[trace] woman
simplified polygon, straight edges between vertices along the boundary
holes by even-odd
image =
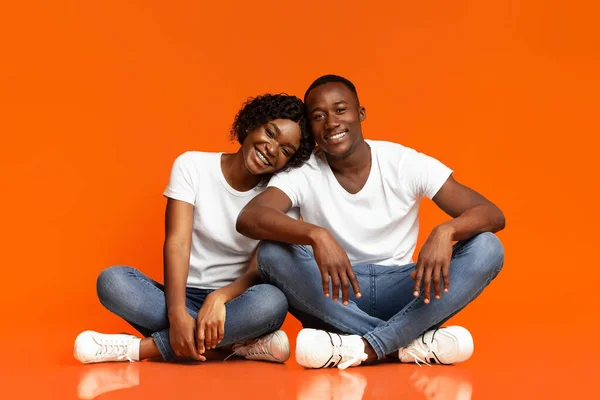
[[[167,361],[176,355],[204,361],[207,350],[233,345],[234,354],[250,359],[283,362],[289,358],[289,342],[284,332],[279,329],[287,313],[286,297],[274,286],[261,284],[256,267],[255,250],[258,242],[236,233],[235,221],[242,208],[255,196],[264,190],[269,177],[280,170],[298,167],[308,159],[314,147],[314,141],[307,124],[301,100],[294,96],[267,94],[247,101],[237,114],[230,133],[242,146],[233,154],[197,152],[187,152],[178,157],[173,166],[169,182],[164,194],[167,198],[164,252],[164,286],[149,278],[136,269],[122,266],[111,267],[101,273],[97,282],[97,290],[100,301],[106,308],[126,320],[143,335],[143,339],[123,334],[103,334],[91,331],[82,332],[75,341],[74,357],[84,363],[130,360],[135,361],[161,356]]]

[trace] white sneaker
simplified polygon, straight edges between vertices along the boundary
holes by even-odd
[[[92,331],[84,331],[77,336],[74,346],[73,354],[76,359],[83,363],[94,363],[114,361],[133,361],[139,359],[139,350],[141,339],[131,335],[123,334],[103,334]]]
[[[340,369],[345,369],[351,366],[357,366],[367,359],[363,341],[361,337],[357,335],[340,335],[336,333],[330,333],[326,331],[306,328],[301,330],[297,337],[296,350],[296,359],[299,364],[307,368],[327,368],[336,366]]]
[[[399,358],[402,363],[410,363],[414,362],[418,364],[423,363],[428,365],[435,364],[453,364],[465,361],[470,358],[473,352],[474,348],[473,338],[468,330],[459,326],[451,326],[428,331],[416,339],[406,347],[399,349]]]
[[[282,363],[288,360],[290,355],[290,349],[288,337],[283,330],[277,330],[277,331],[270,333],[259,338],[250,340],[242,343],[234,344],[233,347],[234,354],[250,360],[258,360],[276,362]]]

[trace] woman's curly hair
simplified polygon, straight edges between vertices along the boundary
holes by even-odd
[[[307,120],[303,103],[298,97],[283,93],[279,94],[266,94],[248,99],[237,113],[230,131],[231,138],[242,144],[249,132],[275,119],[288,119],[298,123],[300,127],[301,135],[299,147],[292,157],[281,171],[287,170],[301,166],[304,162],[308,160],[315,146],[314,138],[310,126]]]

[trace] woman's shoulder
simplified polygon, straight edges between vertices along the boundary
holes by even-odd
[[[293,174],[298,174],[310,176],[316,174],[320,175],[322,167],[326,161],[324,157],[318,149],[315,149],[308,160],[300,166],[289,171]]]
[[[214,160],[220,157],[222,153],[218,152],[207,152],[201,151],[189,150],[182,153],[175,158],[175,163],[183,166],[192,167],[201,166],[206,169],[206,163]]]

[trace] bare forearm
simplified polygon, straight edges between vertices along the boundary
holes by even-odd
[[[476,206],[466,211],[459,216],[436,227],[435,230],[448,230],[455,241],[468,239],[480,233],[487,232],[496,232],[505,228],[505,219],[501,210],[493,204],[485,204]]]
[[[209,296],[213,298],[218,299],[224,303],[226,303],[236,298],[245,292],[249,288],[254,285],[260,282],[260,276],[257,270],[253,270],[247,272],[232,283],[212,292]]]
[[[189,247],[174,243],[166,242],[163,249],[164,268],[165,291],[168,315],[185,311],[186,299],[186,290],[187,278],[189,270],[189,259],[190,251]]]
[[[264,206],[255,206],[244,209],[238,218],[236,227],[239,232],[248,237],[259,240],[271,240],[294,244],[312,245],[318,236],[326,233],[325,229],[312,224],[297,220],[278,210]]]

